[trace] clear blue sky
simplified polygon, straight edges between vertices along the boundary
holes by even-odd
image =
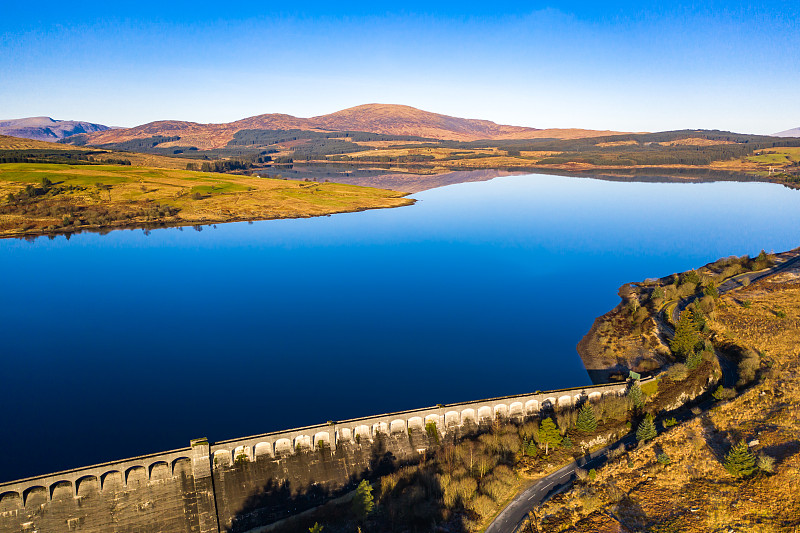
[[[663,2],[456,2],[201,2],[166,1],[74,2],[7,2],[0,20],[0,119],[42,115],[129,127],[161,118],[220,123],[271,111],[310,117],[364,103],[401,103],[436,112],[517,125],[651,131],[684,128],[714,128],[766,134],[800,126],[800,2],[706,2],[696,5]]]

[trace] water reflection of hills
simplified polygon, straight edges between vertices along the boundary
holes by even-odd
[[[459,171],[431,173],[430,169],[423,169],[367,167],[358,167],[339,165],[294,165],[291,169],[282,168],[273,172],[259,172],[259,175],[273,177],[279,175],[284,178],[299,180],[312,179],[319,181],[329,180],[333,182],[390,189],[412,193],[449,185],[467,182],[487,181],[500,176],[516,175],[523,174],[528,172],[488,169],[469,171]]]
[[[762,178],[749,174],[737,172],[707,169],[666,169],[660,168],[638,169],[600,169],[581,171],[570,171],[558,169],[537,168],[519,169],[486,169],[432,173],[430,169],[401,167],[356,167],[348,165],[295,165],[290,168],[284,167],[259,174],[271,177],[278,176],[295,180],[316,180],[392,189],[412,193],[449,185],[468,182],[488,181],[496,177],[526,174],[545,174],[623,182],[675,183],[728,181],[745,182],[767,181]]]

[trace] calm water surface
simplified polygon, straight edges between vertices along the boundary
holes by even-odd
[[[770,184],[725,182],[700,184],[621,183],[531,174],[456,185],[415,194],[415,206],[310,219],[227,224],[201,231],[169,229],[74,235],[71,239],[0,240],[0,329],[4,366],[0,379],[3,413],[0,481],[188,445],[190,438],[204,436],[216,440],[382,412],[590,383],[574,347],[596,317],[617,304],[620,284],[693,268],[722,256],[789,249],[800,245],[800,192]]]

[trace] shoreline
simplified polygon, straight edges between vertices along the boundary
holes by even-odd
[[[612,376],[632,370],[645,374],[656,372],[673,362],[669,354],[664,329],[673,327],[671,322],[677,322],[677,311],[675,304],[693,296],[666,301],[656,309],[649,310],[650,317],[642,323],[639,330],[625,325],[623,320],[635,291],[643,288],[666,287],[674,280],[684,276],[690,272],[697,272],[704,276],[714,276],[712,268],[727,258],[722,258],[687,271],[673,274],[660,278],[624,284],[619,290],[621,301],[613,308],[595,319],[591,327],[576,345],[576,349],[592,383],[608,383]],[[756,271],[742,270],[729,277],[715,281],[720,293],[746,285],[753,281],[776,274],[795,263],[800,257],[800,247],[771,254],[774,262],[771,266]],[[629,337],[629,342],[610,351],[604,337]],[[635,343],[632,337],[649,338],[650,342]],[[672,316],[663,316],[668,309],[672,309]],[[647,304],[641,304],[644,310]]]
[[[58,236],[64,236],[68,239],[77,234],[86,233],[93,233],[104,234],[120,230],[145,230],[207,226],[221,224],[247,222],[259,222],[273,220],[303,219],[329,216],[339,214],[354,213],[382,209],[393,209],[415,205],[416,199],[406,197],[411,193],[403,193],[398,190],[399,198],[405,198],[407,202],[392,206],[359,207],[353,209],[337,210],[316,214],[302,214],[282,216],[256,217],[231,217],[224,219],[205,219],[189,220],[185,219],[113,225],[89,225],[77,227],[73,230],[31,231],[0,232],[0,239],[15,239],[26,240],[44,237],[54,238]]]

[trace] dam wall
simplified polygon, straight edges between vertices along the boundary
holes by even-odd
[[[365,477],[386,474],[398,465],[416,461],[428,446],[431,423],[441,436],[462,434],[498,419],[523,419],[612,395],[624,394],[627,384],[620,383],[551,391],[436,406],[291,429],[210,444],[206,439],[192,440],[189,447],[14,481],[0,484],[0,533],[38,532],[55,533],[79,531],[149,533],[240,533],[281,519],[321,503],[345,491]]]

